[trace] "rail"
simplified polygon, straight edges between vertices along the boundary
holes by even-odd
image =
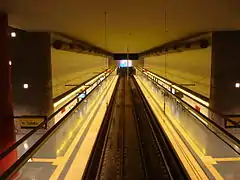
[[[178,88],[182,89],[187,92],[187,94],[183,92],[183,94],[195,102],[199,104],[208,110],[209,114],[208,118],[213,120],[214,122],[214,119],[219,119],[224,123],[218,124],[222,127],[229,128],[240,128],[240,122],[237,122],[232,120],[226,116],[209,107],[205,105],[207,104],[202,102],[209,102],[209,99],[191,90],[173,82],[150,71],[144,69],[138,68],[139,71],[142,72],[142,70],[144,70],[153,74],[154,74],[154,76],[158,77],[161,82],[166,84],[166,82],[168,82],[171,88]],[[169,92],[169,90],[165,87],[164,87],[160,84],[154,81],[154,83],[156,83]],[[195,99],[191,96],[188,95],[191,94],[194,96],[195,96],[201,100],[197,100]],[[143,73],[143,74],[147,76],[147,75]],[[172,92],[171,94],[173,94]],[[164,80],[161,80],[162,79]]]
[[[156,83],[157,82],[150,80],[154,83],[161,87],[165,92],[164,96],[166,96],[166,94],[171,97],[172,97],[178,101],[186,111],[194,116],[199,122],[205,126],[213,133],[222,140],[237,153],[240,154],[240,140],[227,131],[222,127],[211,119],[198,111],[190,105],[184,101],[179,97],[177,95],[173,94],[167,89],[161,85]],[[205,119],[207,123],[204,123]],[[221,117],[223,116],[218,115]]]
[[[179,157],[178,156],[166,134],[159,123],[158,122],[157,118],[153,112],[153,111],[142,91],[137,83],[136,79],[134,77],[133,79],[134,83],[137,90],[143,103],[142,104],[149,118],[149,122],[155,137],[157,139],[159,151],[163,158],[163,160],[167,168],[167,170],[171,179],[190,179],[190,178]]]
[[[142,116],[141,122],[145,122],[149,123],[149,127],[151,132],[150,134],[145,132],[145,139],[147,143],[147,137],[151,135],[153,138],[155,143],[162,141],[158,145],[158,150],[163,158],[156,160],[154,165],[152,165],[152,161],[147,160],[149,153],[147,146],[144,145],[144,149],[145,153],[143,153],[143,150],[140,150],[141,157],[141,161],[143,166],[142,169],[144,172],[144,177],[159,177],[159,174],[163,173],[162,176],[166,175],[171,179],[189,179],[188,174],[173,148],[171,144],[163,130],[159,130],[160,126],[157,126],[157,120],[150,108],[150,106],[146,104],[147,102],[142,92],[141,94],[138,105],[141,105],[137,107],[135,103],[133,103],[133,116],[138,117]],[[119,162],[116,162],[116,166],[118,166],[114,168],[117,169],[119,179],[123,179],[125,176],[124,161],[125,157],[125,143],[124,137],[125,129],[123,129],[125,119],[122,119],[124,111],[119,113],[121,113],[119,118],[113,117],[113,108],[115,107],[122,108],[118,105],[120,102],[116,103],[115,104],[117,88],[121,85],[116,86],[102,124],[93,148],[88,162],[84,172],[83,179],[100,179],[102,171],[102,167],[106,166],[104,162],[104,158],[109,157],[107,158],[113,159],[108,155],[105,157],[105,152],[106,152],[113,119],[118,119],[119,122],[114,121],[115,126],[114,130],[119,124],[119,127],[122,127],[116,135],[116,145],[119,149]],[[141,133],[136,125],[139,134],[143,135],[143,130],[146,126],[142,125],[141,128]],[[141,148],[142,142],[142,137],[138,136],[139,143],[139,147]],[[141,115],[146,112],[146,117],[151,119],[146,119]],[[135,124],[139,124],[139,120],[134,119]],[[158,153],[153,153],[152,156],[156,158]],[[160,170],[155,167],[159,167],[162,166],[162,171],[158,171]],[[133,85],[138,86],[136,80]],[[133,94],[134,98],[131,100],[133,101],[137,94]],[[131,147],[126,146],[129,152]],[[137,88],[137,92],[141,91],[140,88]],[[154,149],[155,148],[149,145],[150,149]],[[155,164],[160,161],[165,161],[158,164]],[[125,100],[125,89],[123,93]],[[126,88],[124,83],[123,87]],[[123,103],[126,109],[125,103]],[[126,125],[130,127],[130,124]],[[119,163],[123,163],[120,166]],[[123,136],[123,139],[120,138]],[[156,135],[156,133],[160,135]],[[111,135],[111,139],[113,138]],[[121,90],[118,91],[122,92]],[[119,84],[119,78],[118,81]]]
[[[102,153],[106,147],[106,143],[107,139],[106,138],[109,132],[109,124],[110,124],[109,120],[111,116],[111,113],[113,109],[114,99],[117,91],[117,87],[119,83],[119,79],[118,77],[117,84],[115,87],[108,106],[102,123],[96,139],[89,159],[84,172],[82,180],[83,179],[87,180],[88,179],[94,179],[97,175],[99,171],[99,165],[103,160],[102,161],[103,158]]]

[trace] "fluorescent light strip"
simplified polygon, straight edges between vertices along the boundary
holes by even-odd
[[[98,79],[100,79],[98,78],[106,73],[104,72],[102,73],[95,78],[88,82],[84,85],[78,88],[78,89],[67,95],[58,101],[54,103],[54,108],[56,107],[65,101],[69,99],[73,96],[75,95],[84,88],[86,88],[93,83]]]
[[[171,85],[173,84],[169,82],[164,79],[153,74],[153,76],[162,81],[163,82],[164,82],[169,85]]]
[[[54,107],[56,107],[62,103],[63,102],[69,99],[76,94],[81,90],[85,88],[86,88],[88,87],[84,85],[82,86],[76,90],[69,94],[64,97],[58,101],[54,103]]]
[[[192,98],[198,102],[202,103],[203,104],[208,107],[209,107],[209,103],[194,95],[190,93],[175,85],[174,85],[171,83],[167,81],[160,77],[159,77],[152,73],[148,71],[147,71],[148,73],[155,77],[163,82],[168,83],[166,84],[170,85],[176,89],[180,91],[186,95],[187,95]]]
[[[196,96],[195,96],[188,92],[180,88],[175,85],[171,86],[173,87],[185,94],[197,101],[203,104],[208,107],[209,105],[209,103],[203,100]]]
[[[202,122],[206,125],[208,126],[208,123],[202,118],[193,111],[189,109],[188,109],[190,112]]]
[[[143,69],[147,71],[147,73],[162,81],[169,85],[172,85],[172,83],[154,74],[150,72],[145,69]]]
[[[101,74],[95,78],[85,84],[87,86],[91,85],[93,83],[98,79],[100,79],[98,78],[105,74],[106,73],[103,73]]]

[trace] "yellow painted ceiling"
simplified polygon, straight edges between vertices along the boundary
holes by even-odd
[[[227,29],[240,29],[240,0],[146,0],[0,0],[0,10],[7,12],[9,15],[9,24],[16,27],[28,30],[47,31],[56,31],[64,33],[79,39],[108,50],[112,52],[125,52],[128,46],[130,52],[140,52],[161,44],[177,39],[190,34],[203,31]],[[105,44],[104,21],[105,19],[104,12],[107,12],[107,44]],[[167,15],[166,22],[168,33],[165,32],[165,10]]]

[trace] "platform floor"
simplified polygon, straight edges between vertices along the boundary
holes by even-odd
[[[152,82],[141,75],[137,75],[136,78],[138,83],[143,91],[143,92],[159,120],[169,138],[174,146],[176,151],[179,155],[186,168],[189,172],[192,179],[226,179],[230,180],[236,179],[236,180],[240,179],[240,155],[233,150],[230,146],[211,131],[202,123],[191,116],[187,115],[188,112],[184,111],[184,113],[181,108],[174,106],[170,106],[172,103],[168,103],[166,98],[165,114],[163,111],[163,107],[164,101],[161,94],[161,90],[157,87]]]
[[[81,179],[99,129],[105,113],[106,109],[114,88],[117,82],[117,75],[111,75],[106,81],[89,95],[84,102],[80,105],[66,122],[29,161],[21,170],[18,179],[22,180],[35,179],[45,180],[48,179],[68,179],[70,180]],[[183,163],[189,174],[192,179],[221,179],[236,180],[240,179],[240,156],[230,146],[211,131],[202,123],[191,116],[177,106],[173,106],[170,102],[166,102],[165,114],[163,111],[163,100],[160,89],[142,75],[135,75],[136,79],[159,121],[172,144],[180,159]],[[27,148],[23,146],[24,150]]]
[[[110,75],[109,78],[93,91],[79,106],[58,131],[52,136],[49,139],[29,161],[20,171],[18,179],[22,180],[33,179],[39,179],[43,180],[50,179],[67,179],[72,180],[77,179],[81,179],[83,173],[86,165],[94,143],[103,118],[109,101],[117,81],[117,75]]]

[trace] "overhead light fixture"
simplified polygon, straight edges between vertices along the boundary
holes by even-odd
[[[11,32],[11,37],[14,38],[16,37],[16,32]]]
[[[12,64],[12,62],[10,60],[9,63],[10,67]]]
[[[28,89],[29,85],[27,84],[23,84],[23,88],[26,89]]]
[[[235,84],[235,88],[240,88],[240,83],[238,82],[236,83]]]

